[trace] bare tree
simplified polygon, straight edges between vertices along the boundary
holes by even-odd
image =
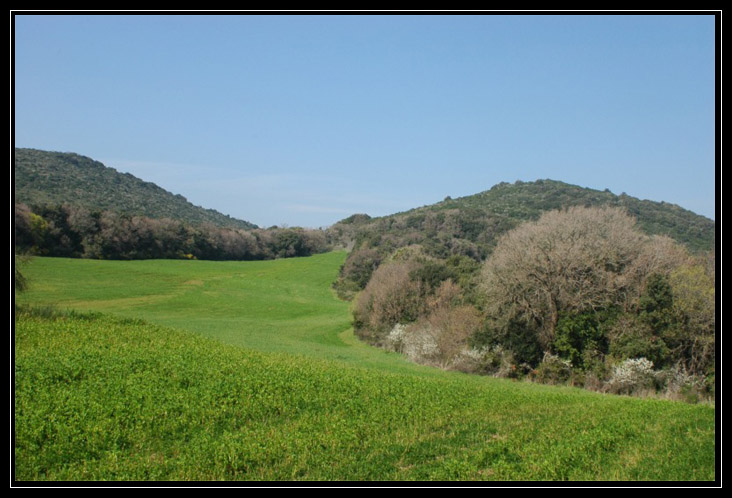
[[[423,306],[421,298],[421,285],[419,281],[415,281],[410,278],[410,274],[418,265],[411,261],[393,261],[382,265],[377,268],[365,289],[358,297],[354,306],[354,314],[357,324],[361,324],[363,328],[379,333],[384,333],[398,323],[406,323],[416,320],[421,313]]]
[[[461,305],[453,307],[442,306],[433,310],[419,325],[422,331],[430,337],[435,346],[434,357],[437,366],[444,369],[451,367],[455,359],[467,346],[468,340],[479,328],[482,322],[479,312],[472,306]]]
[[[546,350],[553,340],[560,312],[585,312],[623,303],[640,293],[636,290],[645,277],[661,264],[648,255],[654,253],[649,248],[653,240],[639,231],[635,225],[635,220],[622,209],[609,207],[572,207],[565,210],[547,212],[536,221],[523,224],[503,236],[483,269],[483,287],[487,298],[486,303],[487,310],[492,317],[517,317],[538,327],[540,344]]]

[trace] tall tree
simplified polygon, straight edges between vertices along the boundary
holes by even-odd
[[[541,346],[548,351],[553,340],[561,312],[578,313],[597,310],[617,305],[626,305],[630,297],[639,295],[638,289],[646,275],[650,274],[660,264],[647,257],[648,246],[653,240],[637,229],[633,218],[620,208],[604,207],[572,207],[567,209],[547,212],[536,221],[525,223],[501,237],[493,253],[484,266],[482,276],[489,315],[514,320],[518,319],[537,327]]]

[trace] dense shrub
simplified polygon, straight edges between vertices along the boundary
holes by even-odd
[[[678,364],[673,367],[658,373],[656,377],[658,382],[663,385],[665,395],[671,399],[679,400],[691,403],[696,403],[711,396],[712,392],[711,387],[705,379],[688,371],[683,364]]]
[[[509,316],[538,325],[539,339],[544,350],[548,350],[554,341],[560,313],[580,313],[619,306],[626,306],[646,274],[650,272],[643,256],[649,239],[635,228],[635,221],[622,210],[610,208],[578,208],[548,212],[535,222],[527,222],[503,236],[485,265],[483,275],[488,311],[496,317]]]
[[[651,326],[635,314],[622,314],[617,319],[608,330],[609,346],[609,354],[618,360],[643,357],[660,366],[668,362],[670,351],[663,338],[655,334]]]
[[[585,364],[586,351],[606,353],[608,346],[603,324],[607,314],[586,312],[584,313],[561,313],[558,322],[554,340],[551,347],[554,352],[578,368],[584,368]]]
[[[572,374],[572,365],[569,361],[547,352],[544,356],[541,362],[534,372],[535,379],[542,383],[553,384],[562,384],[568,381]]]
[[[520,364],[537,365],[543,356],[543,351],[539,339],[538,327],[533,323],[512,317],[496,319],[489,315],[483,328],[474,335],[472,342],[475,347],[482,348],[490,348],[498,346],[505,350],[510,351],[516,363]]]
[[[450,277],[457,274],[443,264],[426,257],[419,247],[413,246],[399,250],[393,254],[390,261],[381,265],[374,273],[365,290],[359,295],[354,304],[354,324],[357,334],[370,342],[404,354],[413,361],[446,369],[452,368],[460,355],[470,347],[469,341],[481,327],[482,317],[476,308],[465,303],[459,286]]]
[[[457,273],[454,269],[439,261],[427,261],[412,272],[410,276],[411,279],[419,281],[427,292],[435,291],[443,282],[449,280],[455,281],[457,278]]]
[[[689,260],[674,270],[668,279],[672,287],[674,312],[678,322],[676,327],[666,334],[666,339],[676,358],[684,362],[685,368],[696,375],[703,376],[711,374],[714,370],[715,357],[716,307],[714,253],[707,258],[699,257]]]
[[[470,306],[460,306],[452,307],[448,305],[437,307],[425,317],[407,328],[406,341],[406,349],[414,359],[420,363],[430,364],[445,369],[455,368],[455,363],[467,348],[469,339],[480,326],[481,318],[476,310]]]
[[[474,373],[504,378],[513,378],[517,377],[519,372],[514,354],[500,345],[496,345],[491,347],[485,347],[465,349],[459,354],[455,361],[455,369],[461,371],[468,373]]]
[[[28,281],[21,267],[28,261],[28,257],[23,255],[15,254],[14,257],[14,290],[22,292],[27,289]]]
[[[357,292],[365,288],[374,271],[380,263],[382,257],[378,251],[372,248],[362,248],[352,251],[340,271],[339,277],[334,286],[341,296],[345,298],[350,298]]]

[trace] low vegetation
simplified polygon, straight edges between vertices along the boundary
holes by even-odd
[[[266,351],[288,352],[334,358],[350,350],[367,351],[374,349],[363,344],[358,348],[344,347],[338,335],[349,328],[348,303],[338,300],[329,287],[345,257],[345,252],[333,252],[310,257],[246,262],[175,260],[112,261],[80,259],[35,257],[22,267],[29,286],[15,297],[18,305],[47,306],[59,309],[112,313],[131,319],[142,319],[161,325],[184,329],[228,343]],[[353,362],[369,361],[365,358],[354,356]]]

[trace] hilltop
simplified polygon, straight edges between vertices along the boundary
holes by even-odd
[[[69,204],[93,211],[107,211],[142,216],[155,219],[171,219],[193,225],[208,223],[224,228],[252,229],[257,227],[252,223],[234,218],[211,209],[195,206],[184,197],[167,191],[153,183],[144,181],[128,173],[122,173],[95,160],[75,153],[55,152],[16,147],[14,160],[15,202],[35,206]]]
[[[547,179],[533,182],[500,183],[489,190],[473,195],[456,199],[447,199],[426,209],[429,210],[470,209],[483,210],[486,215],[501,216],[517,221],[536,220],[543,212],[574,206],[610,206],[623,207],[637,219],[641,229],[650,235],[666,235],[692,249],[709,250],[714,246],[715,228],[714,221],[673,204],[639,199],[623,193],[616,195],[606,189],[602,191],[569,184],[559,181]]]
[[[372,218],[365,214],[351,216],[333,225],[329,230],[332,235],[350,243],[353,248],[337,286],[346,294],[364,287],[373,269],[385,258],[399,248],[417,245],[428,255],[442,259],[457,256],[483,262],[492,251],[500,236],[523,223],[536,220],[545,212],[575,206],[610,206],[623,208],[636,219],[638,227],[648,235],[665,235],[684,245],[693,252],[712,251],[715,245],[715,225],[714,221],[673,204],[640,199],[624,194],[617,195],[607,190],[596,190],[549,179],[530,182],[501,183],[484,192],[453,199],[449,197],[437,203],[382,217]]]
[[[380,242],[396,247],[403,245],[401,239],[407,239],[412,243],[425,243],[432,246],[434,241],[460,240],[471,249],[475,256],[482,259],[490,249],[498,236],[525,221],[536,220],[543,212],[575,206],[611,206],[625,208],[637,221],[641,229],[649,235],[666,235],[694,250],[712,250],[715,240],[715,222],[674,204],[639,199],[625,194],[615,195],[607,189],[601,191],[549,179],[530,182],[500,183],[488,190],[473,195],[457,198],[446,197],[443,201],[382,217],[372,218],[365,214],[353,215],[335,224],[331,230],[354,233],[356,247],[365,245],[378,246]]]

